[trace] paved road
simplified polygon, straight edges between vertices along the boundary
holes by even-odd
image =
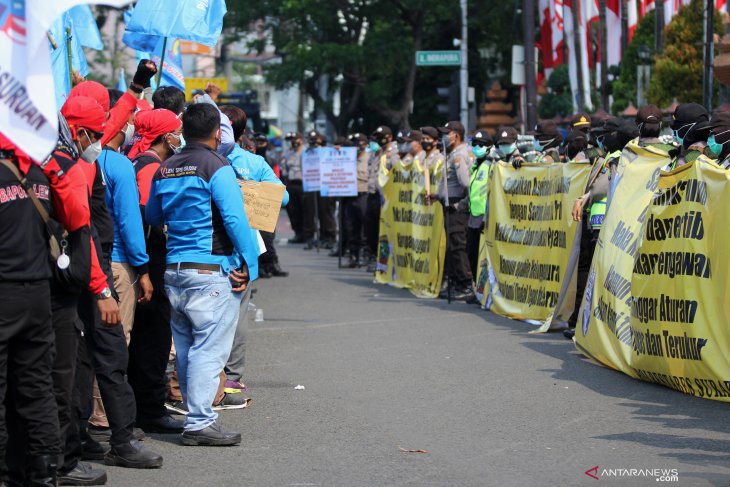
[[[530,325],[504,319],[470,305],[412,298],[409,292],[374,284],[363,270],[337,270],[336,259],[304,250],[299,246],[281,246],[281,260],[292,276],[259,281],[253,300],[264,312],[265,321],[251,325],[246,380],[253,401],[250,409],[222,413],[223,426],[241,431],[245,440],[241,447],[213,449],[179,446],[176,436],[156,436],[146,442],[165,456],[165,467],[152,472],[109,468],[110,486],[527,486],[601,485],[583,473],[590,468],[678,469],[679,481],[669,485],[730,485],[730,405],[691,397],[588,363],[561,334],[529,335]],[[658,485],[654,478],[603,478],[599,482],[611,485]],[[405,453],[398,449],[425,449],[428,453]]]

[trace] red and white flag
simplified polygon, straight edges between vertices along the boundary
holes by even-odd
[[[68,9],[80,4],[97,2],[86,0],[0,0],[0,90],[3,94],[3,101],[0,105],[0,132],[36,161],[43,161],[55,146],[58,136],[58,120],[51,60],[47,32],[55,20]],[[132,0],[99,0],[100,3],[120,8]]]

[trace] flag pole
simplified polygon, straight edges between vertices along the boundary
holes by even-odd
[[[66,36],[67,34],[66,42],[67,46],[68,68],[68,74],[69,78],[70,88],[73,88],[73,77],[72,54],[72,50],[71,43],[72,45],[71,36],[71,28],[66,26]]]
[[[167,41],[167,37],[164,37],[160,63],[158,70],[156,82],[157,86],[159,87],[163,69],[165,58],[166,49]]]

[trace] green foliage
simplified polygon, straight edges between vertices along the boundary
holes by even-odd
[[[656,17],[655,11],[653,10],[638,22],[637,28],[624,56],[621,63],[619,79],[612,84],[613,94],[613,98],[612,113],[619,113],[627,108],[631,104],[637,105],[637,68],[639,64],[639,49],[642,45],[646,45],[649,49],[652,56],[654,49],[654,41]]]
[[[703,63],[703,0],[693,0],[690,4],[682,7],[665,30],[665,43],[664,52],[656,58],[648,93],[648,101],[661,107],[671,104],[674,99],[681,103],[686,102],[701,102],[702,98]],[[716,14],[714,32],[721,33],[722,29],[721,19]]]
[[[555,68],[548,79],[548,86],[549,92],[541,98],[538,108],[538,116],[542,119],[554,118],[557,114],[564,118],[573,112],[573,106],[570,87],[569,73],[567,64]]]

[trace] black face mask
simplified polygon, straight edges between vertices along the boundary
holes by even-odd
[[[290,146],[292,150],[297,150],[301,144],[301,142],[297,140],[290,142]]]
[[[260,157],[265,157],[268,148],[266,146],[262,147],[257,146],[256,149],[256,154],[262,156]]]
[[[421,144],[424,151],[430,151],[433,147],[433,142],[431,142],[423,141]]]

